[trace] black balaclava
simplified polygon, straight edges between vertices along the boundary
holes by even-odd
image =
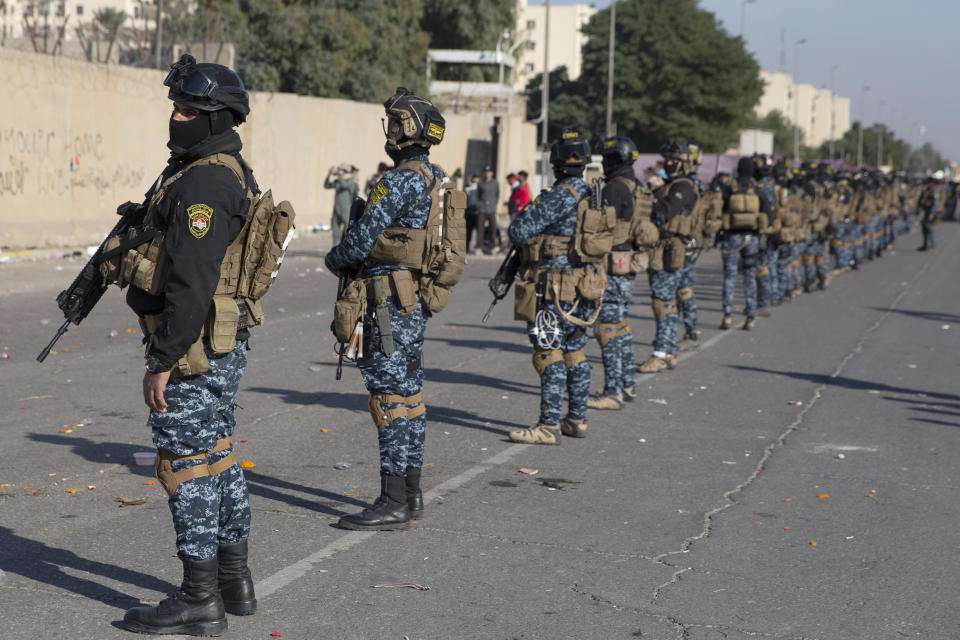
[[[557,180],[568,177],[582,177],[585,168],[583,165],[577,166],[555,165],[553,167],[554,176]]]
[[[396,166],[403,161],[415,157],[429,154],[429,148],[416,144],[409,145],[401,149],[392,148],[388,142],[385,146],[386,154],[391,158]]]
[[[169,123],[169,141],[167,146],[175,155],[179,155],[195,147],[209,138],[227,131],[233,127],[234,123],[232,115],[228,109],[213,112],[201,111],[196,117],[189,121],[177,121],[172,114]]]

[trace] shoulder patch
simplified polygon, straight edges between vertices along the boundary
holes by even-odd
[[[206,235],[210,228],[213,212],[213,208],[206,204],[200,203],[189,206],[186,210],[187,214],[188,228],[190,232],[195,238],[200,239]]]
[[[377,204],[388,192],[386,187],[381,180],[375,187],[368,198],[367,207],[371,207]]]

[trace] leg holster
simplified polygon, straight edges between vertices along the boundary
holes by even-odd
[[[534,349],[532,359],[533,365],[539,376],[542,376],[547,367],[554,363],[564,360],[564,354],[559,350],[544,350]]]
[[[586,360],[586,357],[583,349],[573,352],[563,353],[563,358],[566,368],[570,368]]]
[[[237,461],[233,452],[211,464],[198,464],[175,472],[172,468],[172,460],[206,460],[210,454],[228,450],[231,446],[229,438],[221,438],[212,451],[188,456],[180,456],[159,448],[155,471],[155,475],[169,496],[173,495],[181,484],[197,478],[218,475],[230,469]]]
[[[426,407],[422,397],[422,392],[409,396],[403,396],[396,394],[370,392],[368,402],[368,408],[376,426],[379,432],[388,423],[402,417],[409,419],[417,418],[425,413]],[[402,406],[389,409],[383,407],[383,403],[402,403]]]
[[[684,302],[694,297],[694,288],[691,286],[686,286],[677,289],[677,301]]]
[[[677,306],[676,301],[667,301],[654,298],[652,304],[653,314],[656,319],[661,319],[672,313],[677,313]]]

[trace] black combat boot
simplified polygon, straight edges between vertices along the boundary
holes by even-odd
[[[183,581],[178,591],[155,607],[138,607],[130,610],[124,615],[123,626],[127,629],[135,632],[153,634],[178,634],[198,636],[217,636],[227,631],[227,622],[223,603],[217,583],[218,565],[217,557],[204,560],[181,557],[184,574]]]
[[[411,518],[419,518],[423,516],[424,506],[422,492],[420,486],[421,468],[417,467],[407,467],[406,474],[406,482],[405,486],[406,500]]]
[[[401,530],[409,528],[410,514],[406,494],[406,478],[381,473],[381,495],[371,506],[360,513],[342,517],[338,523],[340,527],[353,530]]]
[[[238,616],[254,614],[257,609],[257,602],[254,591],[254,586],[247,562],[248,556],[248,541],[244,540],[233,544],[220,544],[218,551],[218,584],[226,612]]]

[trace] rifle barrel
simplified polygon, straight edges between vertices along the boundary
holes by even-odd
[[[70,323],[68,318],[60,327],[53,338],[38,356],[37,361],[41,363],[46,359],[55,344],[67,331]]]

